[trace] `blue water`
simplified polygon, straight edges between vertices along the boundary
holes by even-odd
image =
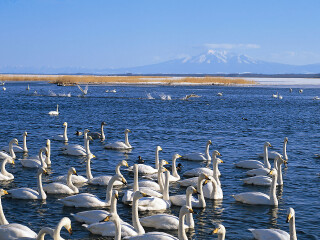
[[[26,91],[26,83],[6,83],[7,91],[0,91],[0,146],[4,146],[13,138],[18,138],[22,146],[22,132],[28,131],[27,143],[30,155],[36,155],[41,147],[45,146],[46,139],[63,132],[62,122],[68,122],[68,135],[70,143],[83,144],[83,139],[74,135],[75,131],[87,128],[98,132],[101,121],[105,121],[106,142],[102,143],[97,140],[90,144],[91,150],[97,157],[92,164],[92,176],[104,174],[113,175],[115,166],[120,160],[125,159],[133,166],[140,154],[146,161],[153,166],[155,146],[160,145],[163,149],[159,158],[169,160],[175,152],[182,154],[204,150],[207,140],[211,139],[213,143],[211,150],[219,150],[225,163],[219,165],[224,198],[222,202],[207,201],[207,207],[203,210],[197,210],[195,230],[187,234],[194,239],[214,239],[218,236],[210,235],[216,223],[222,222],[227,230],[226,239],[253,239],[247,228],[278,228],[289,232],[289,225],[285,223],[287,209],[291,207],[295,208],[297,233],[299,239],[318,239],[320,235],[319,223],[320,219],[319,189],[320,183],[320,160],[314,157],[314,153],[320,153],[319,145],[320,131],[320,101],[312,101],[313,96],[320,96],[320,88],[305,89],[301,95],[296,88],[291,94],[286,88],[262,87],[181,86],[90,86],[87,97],[81,97],[78,87],[60,87],[42,82],[30,83],[30,91]],[[269,141],[281,153],[284,136],[288,138],[288,168],[284,170],[284,187],[278,189],[279,207],[261,206],[249,206],[237,203],[230,195],[248,191],[260,191],[268,193],[268,188],[243,185],[240,179],[245,177],[245,171],[234,167],[233,163],[241,160],[256,159],[256,154],[262,151],[264,141]],[[9,222],[25,224],[37,232],[44,226],[54,227],[61,218],[80,210],[65,207],[56,200],[62,196],[50,195],[45,202],[37,201],[13,200],[4,197],[2,201],[5,214]],[[78,173],[85,176],[85,165],[82,158],[62,155],[60,149],[62,142],[52,141],[52,165],[49,176],[44,177],[44,182],[49,181],[56,176],[65,174],[69,166],[75,167]],[[36,187],[35,169],[24,169],[17,160],[15,166],[7,165],[7,170],[15,175],[14,182],[0,182],[0,187],[6,189],[21,187]],[[102,147],[105,143],[123,140],[125,127],[133,131],[128,137],[134,149],[128,153],[106,150]],[[91,234],[71,217],[74,234],[70,237],[65,229],[61,236],[68,239],[105,239]],[[89,192],[105,199],[105,187],[84,185],[79,192]],[[118,201],[118,213],[123,220],[131,222],[131,208]],[[184,166],[182,172],[203,164],[179,160]],[[184,193],[186,188],[180,188],[178,184],[171,184],[170,194]],[[51,117],[47,113],[56,108],[57,103],[60,108],[60,117]],[[201,96],[187,101],[179,100],[191,92]],[[132,175],[122,169],[123,174],[129,183],[133,181]],[[159,99],[161,94],[171,95],[172,101]],[[277,91],[283,96],[281,100],[270,97]],[[178,214],[180,208],[174,207],[168,213]],[[105,93],[107,89],[116,89],[117,93]],[[155,99],[147,99],[146,93],[150,93]],[[224,92],[222,97],[217,96],[217,92]],[[53,97],[49,90],[58,95]],[[176,236],[178,232],[168,232]],[[141,217],[149,213],[140,213]],[[62,96],[69,93],[71,97]]]

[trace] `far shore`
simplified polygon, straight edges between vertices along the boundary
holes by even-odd
[[[166,85],[254,85],[258,83],[256,81],[241,78],[219,77],[206,76],[202,77],[184,77],[150,76],[110,76],[88,75],[33,75],[11,74],[0,74],[0,81],[46,81],[54,84],[63,85],[90,84],[130,84],[134,85],[143,84]]]

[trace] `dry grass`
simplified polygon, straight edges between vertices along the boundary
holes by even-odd
[[[0,75],[0,81],[48,81],[52,83],[77,84],[75,83],[100,84],[107,83],[114,84],[170,84],[168,85],[175,84],[219,84],[223,85],[244,84],[256,84],[255,81],[238,78],[216,77],[207,76],[203,77],[175,77],[153,76],[107,76],[85,75]]]

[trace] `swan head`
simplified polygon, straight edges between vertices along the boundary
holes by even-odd
[[[47,139],[46,144],[47,148],[48,147],[52,144],[51,143],[50,139]]]
[[[183,206],[182,206],[180,210],[180,214],[184,214],[183,215],[190,213],[194,213],[193,209],[192,208],[185,205]]]
[[[122,167],[123,166],[129,167],[129,166],[126,160],[122,160],[121,163]]]
[[[88,136],[87,139],[87,141],[93,141],[93,138],[90,136]]]
[[[217,157],[217,162],[220,163],[224,163],[224,161],[222,159],[218,158]]]
[[[28,135],[26,131],[23,133],[23,136],[27,136]]]
[[[272,147],[272,146],[269,142],[265,142],[264,145],[264,147]]]
[[[156,151],[162,151],[162,148],[159,146],[157,146],[156,149]]]
[[[82,135],[82,132],[78,131],[77,130],[75,134],[78,136]]]
[[[274,168],[267,174],[273,176],[277,176],[277,170]]]
[[[133,197],[133,201],[137,199],[140,199],[144,197],[151,197],[147,194],[139,191],[135,191],[137,192],[134,192]]]
[[[116,180],[121,182],[125,185],[127,185],[127,181],[126,180],[122,175],[117,174],[113,176],[117,179]]]
[[[212,234],[216,234],[220,235],[221,234],[225,234],[226,233],[226,229],[225,228],[222,224],[218,224],[217,228],[214,229],[212,233]]]
[[[0,196],[3,196],[8,194],[8,192],[6,190],[2,189],[0,189]]]
[[[284,140],[285,143],[289,142],[288,141],[288,137],[285,137]]]
[[[65,127],[67,127],[67,122],[64,122],[63,125]]]
[[[217,156],[222,156],[219,152],[218,150],[214,150],[212,154],[214,157]]]
[[[287,223],[295,216],[295,212],[293,208],[289,208],[287,212],[287,217],[286,221]]]
[[[197,190],[197,189],[192,186],[189,186],[186,191],[187,194],[200,194]]]
[[[208,140],[207,144],[210,145],[212,145],[212,141],[210,140]]]
[[[161,160],[160,162],[160,166],[163,166],[169,164],[166,160]]]
[[[58,224],[59,225],[61,226],[63,223],[63,227],[65,227],[71,236],[72,234],[71,220],[67,217],[63,217],[65,218],[62,218]]]
[[[111,221],[114,222],[119,220],[119,217],[117,213],[110,213],[107,217],[100,221],[101,222],[107,222]]]
[[[127,129],[125,129],[125,133],[127,134],[128,133],[132,131],[128,129]]]
[[[182,157],[182,156],[176,153],[176,154],[173,155],[172,160],[175,160]]]
[[[70,167],[68,172],[77,176],[78,176],[78,175],[75,168],[74,167]]]
[[[19,145],[18,144],[18,139],[15,138],[11,140],[10,143],[13,144]]]
[[[112,196],[119,201],[119,197],[118,192],[117,190],[113,190]]]
[[[103,126],[107,124],[103,121],[101,124],[101,126]]]
[[[14,159],[10,157],[8,157],[7,160],[7,162],[13,165],[15,165]]]
[[[48,173],[45,168],[41,167],[39,168],[37,173],[39,174],[37,175],[43,174],[48,175]]]
[[[91,130],[85,129],[84,132],[84,134],[91,132],[89,131]],[[78,131],[77,130],[77,132],[78,132]]]
[[[209,180],[209,178],[207,174],[201,173],[199,176],[199,180],[203,180],[204,179]]]

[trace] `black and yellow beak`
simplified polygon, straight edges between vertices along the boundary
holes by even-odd
[[[287,216],[286,223],[290,223],[289,222],[292,217],[291,213],[290,212]]]
[[[78,176],[77,172],[75,171],[72,173],[77,176]]]
[[[121,180],[124,185],[127,185],[127,181],[122,177],[122,180]]]
[[[68,231],[71,236],[73,232],[72,231],[71,225],[67,230],[68,230]]]
[[[9,193],[5,190],[3,190],[4,194],[4,195],[8,195]]]
[[[212,233],[213,234],[217,234],[219,229],[220,228],[215,228]]]
[[[119,201],[119,195],[117,194],[115,194],[115,198]]]

